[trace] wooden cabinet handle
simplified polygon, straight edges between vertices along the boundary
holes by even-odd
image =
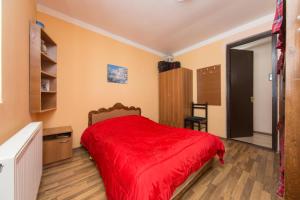
[[[67,140],[63,141],[59,141],[59,143],[68,143],[69,141],[70,140]]]

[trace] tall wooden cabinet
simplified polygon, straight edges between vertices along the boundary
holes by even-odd
[[[163,72],[159,74],[159,123],[175,127],[184,127],[184,118],[191,115],[191,108],[193,96],[193,71],[185,68],[174,69],[169,71]]]
[[[285,169],[285,200],[296,200],[300,199],[300,175],[299,171],[300,165],[300,96],[300,31],[299,33],[300,23],[300,4],[299,0],[287,0],[286,3],[286,62],[286,85],[285,108],[285,145],[284,149],[285,159],[284,163]]]
[[[35,24],[31,24],[30,29],[30,113],[39,113],[57,109],[56,108],[56,101],[57,97],[56,93],[57,83],[57,64],[56,60],[57,54],[57,46],[55,42],[51,38],[41,27]]]

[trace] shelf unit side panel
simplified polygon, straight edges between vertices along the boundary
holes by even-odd
[[[41,109],[41,91],[40,87],[41,83],[41,58],[40,54],[41,44],[40,37],[41,39],[41,31],[39,27],[37,25],[31,24],[30,29],[30,96],[30,112],[35,113],[40,111]]]

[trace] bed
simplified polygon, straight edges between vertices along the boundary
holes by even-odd
[[[212,167],[214,157],[218,156],[221,162],[223,162],[224,146],[220,139],[210,134],[191,130],[171,127],[159,124],[141,116],[141,109],[134,107],[127,107],[117,102],[112,108],[102,108],[96,111],[89,112],[89,126],[82,135],[81,139],[81,143],[87,150],[95,162],[102,178],[105,186],[107,198],[113,200],[135,200],[180,199],[185,192],[197,181],[202,174]]]

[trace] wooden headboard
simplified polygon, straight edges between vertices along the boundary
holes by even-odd
[[[130,115],[141,115],[141,110],[140,108],[131,106],[132,107],[127,107],[120,103],[116,103],[113,107],[107,108],[101,108],[96,111],[90,111],[88,115],[88,126],[90,126],[98,122],[108,119],[116,117],[118,117]]]

